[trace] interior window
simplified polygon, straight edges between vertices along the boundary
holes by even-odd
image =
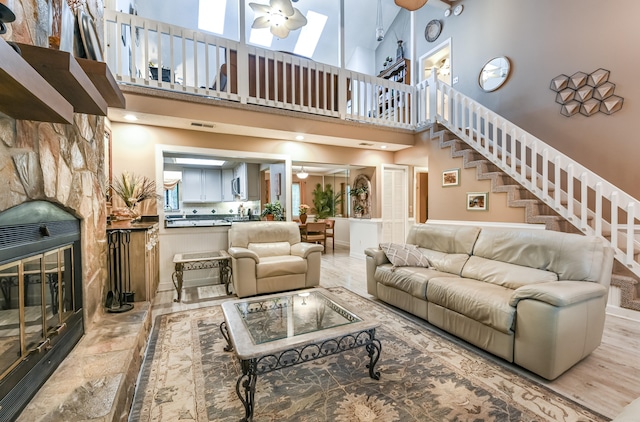
[[[173,188],[168,190],[164,189],[164,205],[165,211],[179,210],[179,182]]]

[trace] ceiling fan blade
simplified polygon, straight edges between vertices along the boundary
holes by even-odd
[[[281,26],[271,26],[270,32],[276,37],[282,39],[286,38],[289,34],[290,30],[283,25],[279,25]]]
[[[294,9],[295,11],[294,15],[290,17],[286,20],[285,25],[289,30],[296,30],[306,25],[307,24],[307,20],[306,18],[298,9]]]
[[[268,28],[271,26],[271,22],[267,16],[258,16],[254,21],[252,25],[252,28],[257,29]]]
[[[290,17],[290,16],[294,15],[294,9],[292,4],[290,0],[271,0],[270,3],[272,9],[280,10],[284,16]]]
[[[255,13],[261,15],[265,15],[269,13],[271,9],[270,6],[256,3],[249,3],[249,5]]]
[[[419,9],[427,3],[427,0],[394,0],[396,5],[410,11],[414,11]]]

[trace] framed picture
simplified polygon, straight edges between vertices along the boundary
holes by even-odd
[[[466,209],[472,211],[488,211],[488,192],[473,192],[466,194]]]
[[[460,186],[460,169],[458,168],[456,169],[451,169],[443,171],[442,176],[442,187],[456,186]]]

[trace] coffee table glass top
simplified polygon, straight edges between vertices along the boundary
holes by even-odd
[[[258,298],[235,303],[234,308],[237,312],[252,340],[256,345],[298,336],[309,333],[317,332],[363,321],[359,317],[338,304],[318,290],[312,290],[266,298]]]

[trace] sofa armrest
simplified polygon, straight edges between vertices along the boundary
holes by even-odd
[[[373,258],[375,265],[378,266],[385,264],[390,262],[382,249],[376,248],[366,248],[364,252],[366,256]]]
[[[254,252],[246,248],[238,247],[229,247],[227,251],[229,255],[233,258],[237,259],[244,258],[251,258],[257,263],[259,263],[259,256]]]
[[[510,299],[510,305],[516,307],[519,301],[525,299],[532,299],[547,303],[554,306],[566,306],[599,297],[606,296],[607,292],[606,286],[593,282],[563,280],[561,281],[526,285],[515,290]]]
[[[291,245],[291,255],[295,255],[307,259],[309,255],[314,252],[318,252],[322,253],[324,247],[319,244],[302,242]]]

